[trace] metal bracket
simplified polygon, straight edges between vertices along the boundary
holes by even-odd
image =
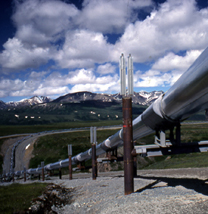
[[[171,140],[166,140],[166,136],[165,131],[160,131],[160,138],[158,138],[155,134],[155,139],[154,143],[160,147],[165,148],[170,146],[171,145],[172,145],[170,141]]]

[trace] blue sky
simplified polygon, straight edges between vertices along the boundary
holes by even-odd
[[[191,0],[169,0],[165,1],[141,0],[79,0],[75,1],[47,0],[17,0],[0,2],[0,25],[1,29],[0,40],[0,99],[5,102],[16,101],[38,95],[54,98],[68,93],[80,91],[88,91],[102,93],[116,93],[120,91],[119,78],[119,58],[122,52],[126,58],[131,53],[134,63],[134,91],[138,92],[142,90],[148,91],[159,90],[166,91],[194,61],[208,45],[208,1],[204,0],[199,1]]]

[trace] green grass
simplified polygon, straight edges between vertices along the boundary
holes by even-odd
[[[59,134],[49,135],[41,137],[38,140],[34,145],[33,155],[34,155],[30,162],[30,168],[36,168],[43,160],[45,164],[47,164],[52,163],[57,161],[60,159],[64,159],[68,158],[68,144],[72,144],[73,156],[85,151],[91,148],[90,139],[90,132],[88,131],[80,131],[82,132],[78,132]],[[106,139],[110,136],[116,133],[116,130],[101,130],[103,131],[98,130],[97,133],[97,140],[99,143]]]
[[[28,209],[31,204],[31,200],[36,197],[40,196],[45,189],[48,184],[43,183],[23,184],[25,185],[19,184],[14,184],[16,183],[6,186],[0,186],[0,213],[8,214],[15,213],[23,213]]]
[[[193,168],[208,167],[208,154],[207,152],[205,153],[198,153],[182,154],[167,156],[163,156],[160,161],[158,161],[144,168],[145,169],[161,169],[180,168]]]
[[[122,124],[122,121],[120,120],[105,120],[103,121],[93,121],[95,122],[89,121],[83,121],[69,122],[59,123],[40,125],[14,125],[0,126],[0,136],[5,136],[15,134],[31,133],[35,133],[44,131],[57,130],[73,128],[87,127],[92,126],[101,126],[118,125]]]
[[[206,153],[198,153],[182,154],[167,156],[155,157],[153,161],[146,159],[147,163],[149,160],[149,164],[148,166],[143,168],[144,169],[159,169],[178,168],[199,167],[208,167],[208,152],[204,152]],[[190,142],[208,140],[208,124],[182,124],[181,129],[181,140],[183,143]],[[145,142],[147,144],[153,144],[154,137],[155,136],[151,135],[137,141],[139,145],[141,142]]]

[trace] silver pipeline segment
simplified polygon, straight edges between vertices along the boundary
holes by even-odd
[[[154,130],[168,129],[172,125],[183,121],[192,115],[200,111],[204,110],[208,108],[208,48],[204,50],[204,51],[190,67],[178,80],[164,95],[160,97],[147,109],[142,113],[142,121],[148,126]]]
[[[152,133],[156,130],[160,130],[169,129],[169,127],[174,125],[186,119],[197,112],[208,108],[208,49],[205,49],[204,51],[197,59],[193,64],[178,80],[163,96],[161,96],[139,116],[133,121],[133,140],[139,139]],[[99,155],[109,150],[123,145],[122,137],[123,135],[123,131],[122,129],[98,145],[96,147],[96,154]],[[88,150],[73,157],[72,158],[72,164],[74,164],[91,159],[91,149]],[[50,170],[68,166],[68,158],[60,162],[52,163],[45,166],[45,170]],[[37,169],[31,169],[26,171],[30,174]],[[123,63],[122,66],[124,65],[124,61],[122,57],[119,63]]]

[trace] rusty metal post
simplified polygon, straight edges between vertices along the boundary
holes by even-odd
[[[39,177],[41,177],[39,172],[38,175],[38,180],[42,179]],[[40,166],[42,165],[38,165],[38,168],[42,167]]]
[[[62,172],[60,167],[59,170],[59,179],[62,179]]]
[[[93,180],[96,180],[97,169],[95,168],[97,168],[96,157],[96,146],[93,142],[92,147],[92,176]]]
[[[68,149],[69,163],[69,180],[72,180],[72,163],[71,159],[72,153],[72,144],[70,144],[69,146],[68,144]]]
[[[72,180],[72,165],[71,156],[69,154],[69,180]]]
[[[59,159],[60,166],[59,169],[59,179],[62,179],[62,175],[61,166],[61,159]]]
[[[133,157],[131,153],[133,150],[133,141],[132,122],[132,98],[130,97],[123,97],[122,100],[123,120],[123,137],[124,147],[123,145],[124,153],[124,188],[125,196],[134,192],[133,165]]]
[[[23,171],[24,169],[24,182],[26,182],[26,168],[24,167]]]
[[[45,161],[41,162],[42,172],[42,180],[43,182],[45,178],[44,173],[44,162]]]
[[[92,179],[95,180],[96,180],[97,174],[97,163],[96,150],[97,138],[96,127],[90,127],[90,142],[92,145],[92,150],[91,148],[92,152]]]

